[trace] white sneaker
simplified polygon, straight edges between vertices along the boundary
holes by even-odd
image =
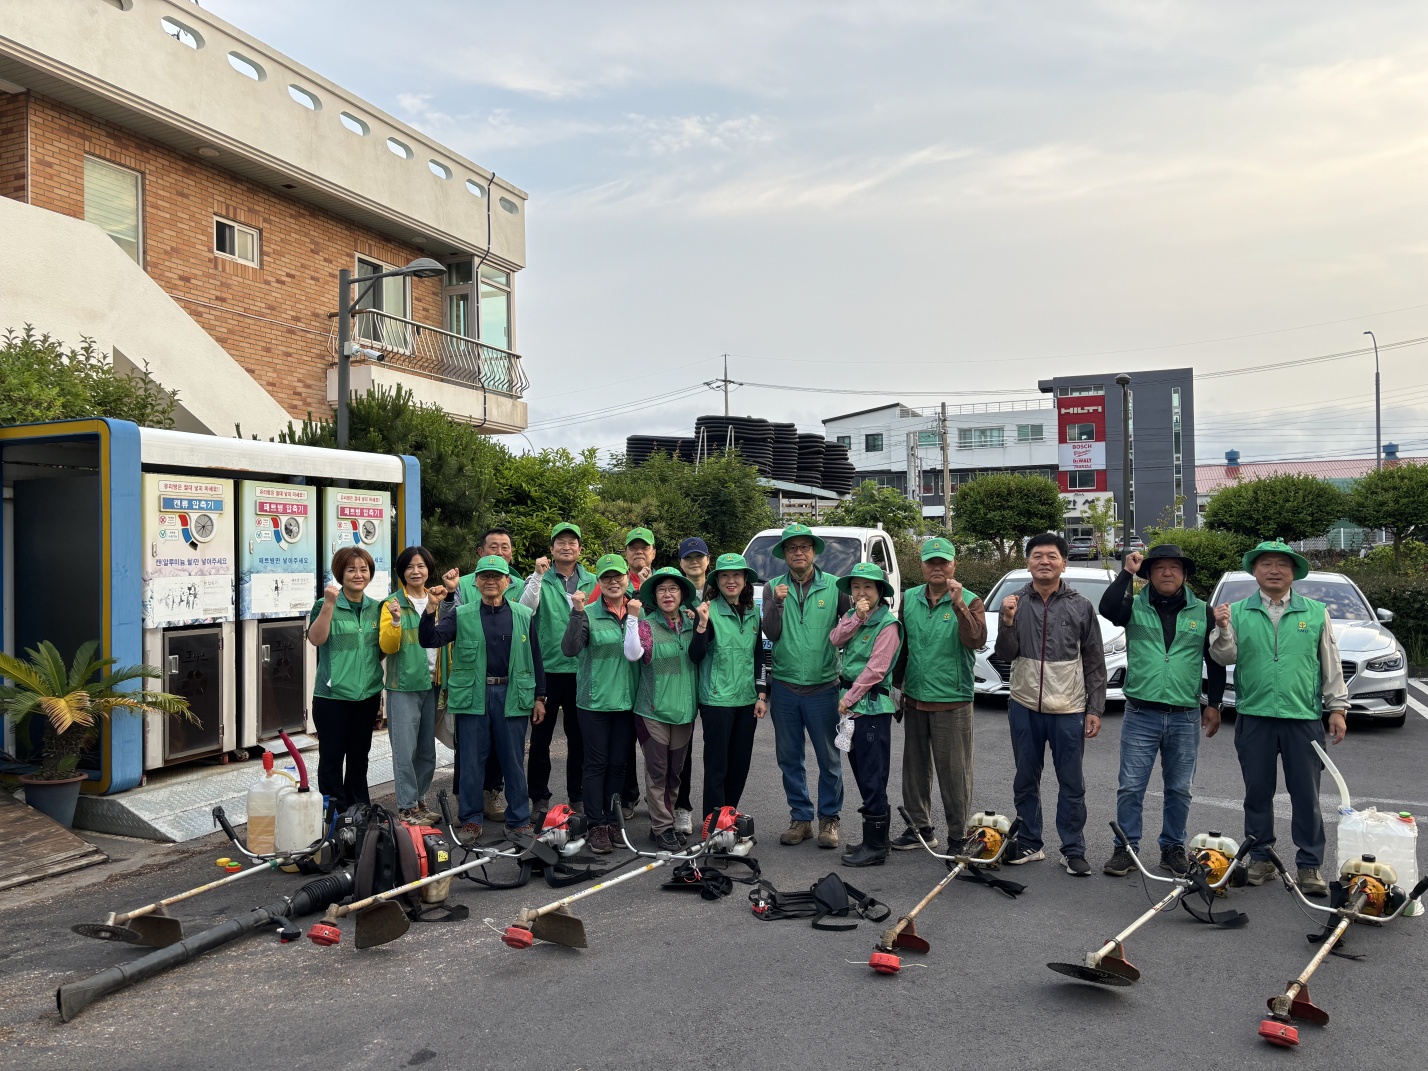
[[[684,809],[676,809],[674,813],[674,823],[673,827],[675,832],[690,835],[693,833],[693,816],[692,811]]]

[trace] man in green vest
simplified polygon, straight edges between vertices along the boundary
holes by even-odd
[[[913,825],[890,843],[895,850],[919,849],[918,832],[931,847],[939,845],[931,821],[931,792],[934,767],[945,818],[949,848],[957,849],[963,838],[971,806],[974,755],[973,714],[975,653],[986,643],[987,631],[982,600],[955,579],[955,547],[948,539],[932,538],[922,544],[921,565],[924,584],[906,592],[901,616],[905,636],[900,660],[904,742],[902,769],[903,807]]]
[[[1209,657],[1209,637],[1214,626],[1213,612],[1186,584],[1196,565],[1173,543],[1153,546],[1146,556],[1134,550],[1126,554],[1122,570],[1100,598],[1099,615],[1126,630],[1128,667],[1124,685],[1125,703],[1121,732],[1116,817],[1130,844],[1118,842],[1102,873],[1123,877],[1136,869],[1130,850],[1138,850],[1143,826],[1144,797],[1159,752],[1165,790],[1159,843],[1161,868],[1180,876],[1187,873],[1186,830],[1201,729],[1210,738],[1218,731],[1226,670]],[[1202,665],[1206,677],[1207,707],[1200,708]],[[1149,580],[1137,595],[1133,582],[1137,575]]]
[[[635,527],[628,532],[625,541],[624,557],[628,568],[628,589],[631,594],[637,596],[641,592],[643,583],[651,574],[655,557],[655,537],[652,531],[645,527]],[[621,792],[623,817],[627,820],[633,818],[636,806],[640,799],[640,792],[635,738],[632,734],[628,744],[623,786]]]
[[[718,594],[709,583],[708,574],[710,555],[707,543],[700,537],[688,537],[681,541],[679,547],[679,569],[693,586],[694,595],[690,605],[695,609]],[[693,761],[693,737],[686,751],[683,770],[680,777],[679,792],[675,807],[674,829],[677,834],[687,837],[693,833],[694,818],[691,797]]]
[[[1297,882],[1304,894],[1323,898],[1329,892],[1321,872],[1326,840],[1319,802],[1320,762],[1311,745],[1325,741],[1325,710],[1329,737],[1336,746],[1345,736],[1348,699],[1337,646],[1326,605],[1298,594],[1291,585],[1307,576],[1310,563],[1282,541],[1263,542],[1243,556],[1243,569],[1252,574],[1260,589],[1242,601],[1215,607],[1216,628],[1211,637],[1210,656],[1222,666],[1235,665],[1236,749],[1245,783],[1245,835],[1256,839],[1246,880],[1258,886],[1277,872],[1267,856],[1275,841],[1273,801],[1278,777],[1276,758],[1282,763],[1285,785],[1292,802],[1291,834],[1296,847]]]
[[[787,564],[786,572],[771,579],[763,589],[762,628],[772,645],[771,715],[775,730],[777,758],[791,815],[790,827],[780,836],[780,843],[793,846],[813,836],[814,807],[808,792],[804,762],[805,736],[812,741],[819,769],[817,843],[820,848],[837,848],[843,792],[841,755],[835,745],[838,719],[838,655],[829,638],[836,622],[852,606],[848,596],[837,589],[835,579],[816,567],[816,556],[824,550],[824,542],[803,524],[788,525],[770,553]]]

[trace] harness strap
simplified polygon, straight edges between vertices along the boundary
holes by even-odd
[[[969,866],[963,869],[958,876],[958,880],[965,880],[983,885],[1003,893],[1011,898],[1015,898],[1025,891],[1026,886],[1016,882],[987,875],[981,868]]]

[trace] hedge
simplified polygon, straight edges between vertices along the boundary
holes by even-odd
[[[1404,576],[1389,574],[1360,573],[1352,576],[1374,608],[1383,608],[1392,611],[1396,617],[1389,627],[1409,653],[1410,661],[1416,665],[1428,664],[1428,575]]]

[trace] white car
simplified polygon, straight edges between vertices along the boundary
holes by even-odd
[[[893,614],[900,612],[902,597],[900,573],[891,534],[880,528],[833,526],[814,526],[811,531],[825,543],[825,549],[815,562],[819,568],[835,577],[847,575],[855,563],[873,562],[882,568],[895,593],[892,605]],[[755,535],[744,550],[744,558],[765,582],[785,572],[787,567],[782,560],[774,558],[771,552],[782,536],[782,529],[767,529]],[[762,612],[762,584],[757,590],[756,602]]]
[[[1001,603],[1007,596],[1015,593],[1031,581],[1030,571],[1019,569],[1007,573],[997,584],[991,593],[983,597],[986,612],[987,644],[977,652],[975,666],[975,693],[986,696],[1006,696],[1010,693],[1011,664],[993,656],[1000,617],[999,610]],[[1127,662],[1125,631],[1098,614],[1107,671],[1107,700],[1124,701],[1123,691]],[[1061,578],[1098,607],[1102,596],[1117,574],[1105,568],[1068,566]]]

